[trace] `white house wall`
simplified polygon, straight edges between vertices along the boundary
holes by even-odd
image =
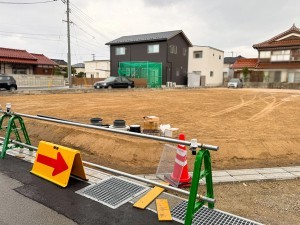
[[[194,46],[189,48],[189,52],[188,71],[190,73],[192,73],[196,71],[201,71],[201,76],[205,76],[205,86],[219,86],[223,84],[223,70],[224,52],[217,49],[206,46]],[[194,58],[194,52],[197,51],[203,51],[202,58]],[[213,76],[210,76],[211,71],[213,72]]]
[[[85,70],[86,76],[87,78],[91,78],[92,76],[95,78],[106,78],[110,76],[110,61],[108,60],[94,60],[96,61],[91,61],[85,62]]]

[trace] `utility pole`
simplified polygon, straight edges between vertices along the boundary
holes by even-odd
[[[70,21],[69,17],[70,11],[69,4],[69,0],[67,0],[67,28],[68,44],[68,72],[69,88],[73,87],[72,86],[72,82],[71,69],[71,54],[70,37]]]
[[[91,54],[93,58],[93,61],[95,61],[95,54]]]

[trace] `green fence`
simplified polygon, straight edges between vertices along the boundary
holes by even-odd
[[[118,73],[120,76],[124,76],[130,78],[143,78],[147,79],[147,86],[153,88],[161,87],[162,83],[162,63],[143,61],[130,61],[128,62],[120,62],[119,65]]]

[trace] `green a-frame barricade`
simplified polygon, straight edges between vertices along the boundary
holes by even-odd
[[[0,148],[1,146],[2,148],[0,156],[0,159],[2,159],[6,156],[6,151],[11,148],[9,145],[11,134],[12,133],[14,133],[15,137],[15,141],[22,142],[22,137],[23,139],[27,145],[31,145],[31,144],[25,125],[23,120],[20,116],[16,115],[13,115],[9,113],[4,113],[0,118],[0,130],[6,130],[4,140],[2,144],[0,144]],[[4,126],[4,122],[7,122],[7,126]],[[13,148],[18,147],[16,144]],[[16,126],[19,125],[19,127]]]
[[[193,217],[194,215],[206,202],[202,200],[195,200],[197,199],[197,195],[199,184],[200,179],[205,178],[206,190],[206,197],[213,199],[214,199],[213,184],[212,177],[211,160],[209,150],[201,147],[199,151],[197,152],[195,161],[191,188],[190,189],[190,193],[188,202],[186,215],[185,220],[185,225],[191,225],[192,223]],[[214,203],[208,202],[208,207],[211,209],[215,208],[214,207]],[[204,168],[202,171],[201,169],[203,164]]]

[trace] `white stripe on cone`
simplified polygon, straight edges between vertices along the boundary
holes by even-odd
[[[177,154],[181,156],[181,157],[185,157],[187,155],[187,151],[186,150],[178,149],[177,150]]]
[[[185,167],[183,166],[187,165],[187,160],[186,160],[183,162],[179,160],[176,158],[175,159],[175,163],[176,163],[182,167]]]

